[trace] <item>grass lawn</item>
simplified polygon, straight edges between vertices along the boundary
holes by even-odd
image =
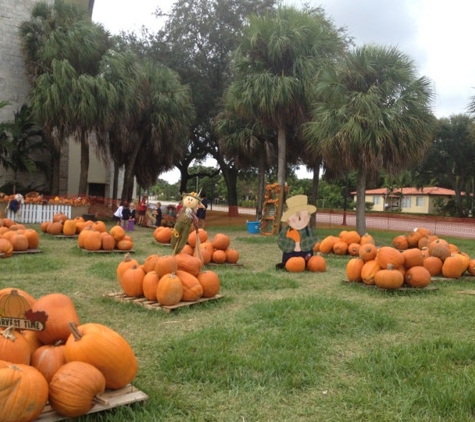
[[[40,234],[40,254],[24,254],[1,260],[0,287],[18,287],[37,297],[54,292],[64,292],[74,300],[82,323],[95,322],[107,325],[122,334],[133,347],[139,362],[139,370],[133,385],[150,396],[148,401],[82,417],[81,421],[330,421],[455,421],[473,421],[475,412],[475,350],[473,327],[475,296],[459,292],[475,289],[475,278],[432,281],[435,290],[388,291],[344,281],[348,257],[327,256],[327,272],[294,274],[276,270],[275,265],[282,258],[275,237],[248,234],[245,222],[249,215],[232,219],[209,210],[206,229],[211,238],[218,232],[231,236],[231,246],[240,252],[240,266],[219,266],[207,267],[220,275],[223,298],[170,312],[148,310],[130,303],[119,303],[105,296],[120,289],[114,272],[123,254],[93,254],[78,250],[75,239],[57,239],[45,234]],[[132,234],[136,259],[142,262],[151,254],[170,254],[172,249],[154,242],[152,229],[138,227]],[[475,244],[472,240],[445,238],[471,256],[475,257]],[[398,232],[372,232],[378,246],[389,245]],[[342,228],[316,228],[319,240],[330,234],[338,235]]]

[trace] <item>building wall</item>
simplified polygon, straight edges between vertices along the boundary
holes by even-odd
[[[13,120],[14,112],[23,104],[28,102],[28,95],[31,88],[25,70],[23,58],[20,47],[20,40],[18,34],[18,28],[21,22],[29,19],[34,5],[38,0],[1,0],[0,13],[0,101],[8,101],[10,105],[0,110],[0,121],[8,121]],[[60,179],[60,195],[77,195],[80,169],[78,144],[71,141],[63,147],[61,158]],[[113,170],[98,159],[94,151],[90,151],[90,163],[88,183],[106,184],[106,192],[109,192],[109,182],[112,178]],[[94,0],[70,0],[68,1],[87,8],[92,16]],[[7,174],[4,169],[0,167],[0,185]],[[51,5],[54,0],[43,0]]]
[[[428,195],[408,195],[405,197],[401,198],[401,202],[402,206],[400,212],[404,213],[408,213],[431,214],[435,213],[435,201],[440,198],[440,196]],[[386,211],[385,208],[384,198],[378,195],[365,195],[365,202],[372,203],[374,204],[372,210],[373,211]],[[448,198],[443,197],[446,202],[451,198],[447,197]],[[357,197],[355,195],[354,200],[356,201]],[[418,198],[420,198],[418,205]]]

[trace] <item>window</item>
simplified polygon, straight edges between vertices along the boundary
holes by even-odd
[[[380,201],[381,197],[379,196],[373,196],[373,201],[374,205],[376,205],[380,204]]]
[[[401,208],[410,208],[411,206],[411,197],[409,196],[403,196],[401,202]]]
[[[416,199],[416,206],[418,207],[422,207],[424,204],[424,198],[421,196],[417,196]]]

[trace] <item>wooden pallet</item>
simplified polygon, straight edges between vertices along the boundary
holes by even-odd
[[[417,292],[421,292],[434,291],[439,289],[438,287],[431,285],[421,288],[417,288],[406,286],[401,287],[397,289],[382,289],[375,285],[368,285],[364,283],[360,282],[351,282],[347,280],[345,280],[341,281],[345,284],[349,284],[361,286],[362,287],[379,289],[383,291],[398,291]]]
[[[43,251],[39,249],[27,249],[29,250],[21,251],[13,251],[14,256],[15,255],[22,254],[31,254],[42,253]]]
[[[192,302],[179,302],[178,304],[169,306],[162,305],[155,301],[150,301],[143,297],[131,297],[126,295],[122,292],[117,292],[108,294],[106,296],[111,298],[116,301],[120,302],[124,302],[133,303],[140,306],[150,310],[161,310],[166,312],[170,312],[173,310],[185,307],[189,307],[201,303],[220,299],[224,296],[218,294],[211,298],[201,298],[196,301]]]
[[[135,253],[135,250],[131,249],[132,250],[121,250],[117,249],[111,250],[96,250],[98,251],[89,250],[82,248],[80,249],[85,253],[100,253],[104,254],[111,253]]]
[[[228,263],[226,262],[221,264],[212,262],[210,262],[204,265],[209,266],[214,266],[218,267],[223,266],[240,267],[243,267],[243,264],[241,263]]]
[[[77,234],[73,235],[52,235],[53,238],[60,239],[77,239],[79,235]]]
[[[87,414],[95,413],[111,409],[120,406],[148,400],[148,395],[147,395],[130,384],[123,388],[118,390],[107,390],[98,397],[100,399],[100,403],[95,404],[94,406]],[[53,410],[48,403],[39,417],[34,422],[49,422],[69,420],[69,418],[59,415]]]

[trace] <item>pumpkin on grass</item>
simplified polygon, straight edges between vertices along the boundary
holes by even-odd
[[[320,252],[316,253],[318,254],[312,256],[308,259],[306,264],[307,268],[308,271],[315,272],[325,272],[327,267],[325,258],[322,256]]]
[[[361,258],[357,257],[350,259],[347,264],[346,269],[347,280],[350,282],[361,282],[362,280],[361,271],[365,263]]]
[[[289,272],[304,272],[306,268],[306,262],[304,258],[300,256],[295,256],[297,257],[292,257],[287,260],[285,264],[285,269]]]
[[[116,269],[116,273],[117,279],[121,284],[124,272],[130,268],[132,268],[134,265],[138,267],[140,265],[138,261],[131,256],[128,252],[123,259],[124,260],[120,261]]]
[[[26,422],[36,420],[41,413],[48,399],[48,383],[40,372],[32,366],[21,364],[15,364],[10,362],[0,361],[0,421],[5,422]]]
[[[402,273],[396,269],[394,269],[392,264],[388,264],[386,268],[379,271],[375,274],[374,278],[376,286],[384,289],[391,290],[398,289],[403,285],[404,281],[404,277]]]
[[[220,289],[220,279],[217,273],[211,270],[207,270],[199,273],[197,278],[203,289],[202,297],[207,298],[215,297],[214,296],[219,293]]]
[[[161,277],[157,286],[157,293],[156,291],[157,300],[161,305],[166,306],[172,306],[177,304],[181,301],[183,294],[183,285],[180,279],[176,275],[175,273],[170,273],[164,275]]]
[[[406,271],[404,278],[405,283],[411,287],[420,288],[426,287],[431,281],[431,275],[429,271],[425,267],[421,266],[413,266]]]
[[[69,417],[78,417],[87,413],[91,410],[95,403],[96,396],[104,392],[106,381],[104,376],[100,370],[94,366],[88,363],[79,361],[72,361],[59,368],[52,378],[49,384],[49,402],[51,406],[58,414]]]
[[[96,323],[88,323],[78,326],[73,321],[70,325],[71,334],[66,343],[64,351],[67,362],[78,361],[89,363],[99,369],[105,377],[106,384],[106,388],[113,389],[123,388],[135,378],[138,367],[137,359],[130,345],[119,333],[104,325]]]
[[[136,297],[143,297],[143,280],[145,276],[145,273],[141,266],[134,265],[125,271],[122,276],[120,284],[124,292],[127,296]]]
[[[219,249],[225,251],[230,245],[231,240],[229,236],[225,234],[221,233],[217,233],[214,237],[212,242],[213,246],[215,249]]]
[[[157,296],[156,296],[159,278],[156,272],[153,270],[146,273],[143,279],[143,293],[144,297],[151,301],[157,301]]]

